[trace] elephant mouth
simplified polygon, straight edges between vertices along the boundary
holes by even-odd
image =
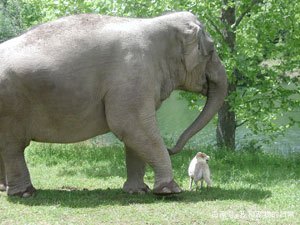
[[[202,86],[202,91],[201,89],[200,94],[202,94],[202,95],[207,97],[208,95],[208,82],[206,78],[206,84],[205,82]]]
[[[214,75],[218,73],[218,80],[210,80],[208,75],[206,78],[207,82],[204,85],[200,93],[208,97],[204,107],[202,111],[192,124],[182,133],[178,140],[176,144],[173,148],[169,150],[169,154],[172,155],[177,153],[181,151],[188,140],[202,129],[209,122],[222,106],[225,98],[227,94],[227,78],[225,69],[220,63],[219,67],[212,69],[216,70]]]

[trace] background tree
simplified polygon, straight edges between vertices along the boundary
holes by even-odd
[[[177,1],[167,0],[129,0],[125,1],[117,0],[109,1],[98,0],[0,0],[0,41],[4,41],[30,27],[62,16],[80,13],[97,13],[122,16],[145,17],[156,16],[166,11],[183,10],[191,11],[195,14],[206,24],[208,31],[212,35],[221,58],[225,65],[229,78],[228,98],[218,114],[217,131],[217,144],[234,150],[236,145],[235,135],[237,127],[246,126],[255,134],[259,134],[265,140],[276,136],[292,125],[299,122],[290,117],[284,124],[277,124],[278,116],[285,115],[299,107],[299,79],[295,76],[299,75],[300,47],[300,2],[291,0],[181,0]],[[201,103],[198,96],[188,93],[181,93],[189,102],[191,107],[202,109]]]
[[[299,108],[299,81],[296,77],[299,72],[299,56],[300,34],[298,29],[300,21],[300,3],[288,0],[246,0],[242,1],[232,0],[222,1],[202,1],[191,8],[206,22],[207,26],[215,41],[222,59],[225,64],[229,77],[228,99],[218,113],[217,142],[219,146],[224,146],[230,149],[235,149],[235,137],[236,129],[242,125],[246,126],[255,134],[261,134],[262,140],[269,140],[275,137],[297,122],[291,117],[282,124],[277,123],[278,117]],[[195,96],[187,95],[187,98],[191,100],[191,105],[195,107],[197,101]]]
[[[221,23],[218,27],[212,20],[210,23],[219,33],[226,48],[221,51],[222,53],[227,52],[226,59],[230,77],[229,90],[229,98],[220,111],[217,132],[217,141],[219,145],[223,145],[234,150],[235,146],[235,132],[236,128],[244,124],[255,133],[268,134],[274,135],[279,132],[284,130],[296,122],[292,118],[283,125],[276,125],[277,116],[286,112],[294,110],[299,105],[299,101],[291,96],[299,93],[299,80],[292,77],[288,76],[287,72],[297,68],[299,60],[299,47],[299,31],[295,31],[295,27],[299,26],[299,4],[293,4],[293,1],[271,0],[267,1],[259,0],[242,1],[224,0],[222,4],[221,17]]]

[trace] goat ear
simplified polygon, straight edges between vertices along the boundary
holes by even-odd
[[[197,24],[193,23],[189,23],[185,28],[183,37],[183,47],[184,61],[187,71],[189,72],[193,70],[199,62],[200,53],[198,44],[199,40],[198,39],[200,27]]]
[[[205,157],[204,153],[200,152],[199,151],[196,155],[197,158],[204,158]]]

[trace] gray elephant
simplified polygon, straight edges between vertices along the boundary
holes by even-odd
[[[144,183],[145,165],[149,164],[155,172],[154,194],[168,194],[182,192],[173,178],[170,155],[180,151],[188,140],[209,122],[222,105],[227,92],[227,79],[225,70],[217,54],[212,40],[202,25],[193,14],[186,12],[177,12],[150,19],[121,18],[88,14],[65,17],[33,28],[20,36],[0,44],[0,188],[7,191],[8,195],[15,195],[25,197],[30,196],[35,192],[24,158],[24,149],[31,141],[55,143],[69,143],[81,141],[111,131],[125,144],[127,177],[123,190],[130,193],[149,192],[149,187]],[[175,147],[168,151],[160,135],[156,119],[156,111],[164,100],[169,97],[172,91],[180,89],[207,95],[206,105],[198,117],[181,135]]]

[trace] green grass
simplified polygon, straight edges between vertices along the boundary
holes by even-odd
[[[38,189],[37,196],[28,199],[8,198],[5,193],[0,193],[0,224],[142,224],[283,224],[300,224],[300,166],[300,155],[284,156],[266,154],[259,151],[241,151],[237,152],[217,151],[212,148],[200,149],[211,156],[210,164],[214,186],[211,190],[187,191],[189,180],[187,173],[188,164],[197,151],[191,150],[186,150],[172,158],[175,179],[185,191],[181,195],[170,197],[157,197],[151,194],[143,195],[130,195],[123,193],[121,189],[126,178],[123,148],[117,146],[100,148],[87,143],[68,145],[40,144],[34,143],[30,145],[26,152],[26,156],[34,185]],[[148,167],[145,180],[152,187],[154,178],[152,170]]]

